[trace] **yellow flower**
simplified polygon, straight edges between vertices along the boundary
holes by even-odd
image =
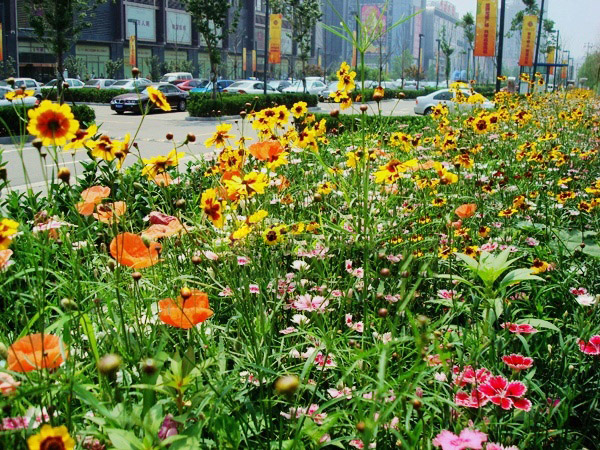
[[[341,91],[350,92],[355,89],[355,84],[354,80],[356,76],[356,72],[353,71],[345,73],[338,77],[338,82],[337,89]]]
[[[277,244],[283,242],[285,238],[285,234],[287,231],[287,227],[284,225],[275,225],[267,228],[262,234],[264,242],[269,246]]]
[[[341,63],[340,68],[336,73],[338,79],[341,78],[350,71],[350,67],[345,61]]]
[[[432,199],[431,204],[434,206],[439,207],[444,206],[447,202],[448,201],[444,198],[442,197],[439,197]]]
[[[247,222],[249,224],[255,224],[259,223],[267,217],[268,213],[267,211],[263,210],[259,210],[254,213],[248,217]]]
[[[334,183],[328,182],[324,182],[318,186],[317,192],[323,195],[327,195],[331,193],[335,187]]]
[[[290,229],[290,233],[293,235],[297,235],[302,233],[305,229],[305,224],[301,222],[299,222],[292,225],[291,225]]]
[[[232,197],[235,196],[246,197],[250,198],[256,194],[263,194],[265,189],[269,183],[268,177],[265,174],[256,172],[250,172],[242,178],[239,176],[234,176],[229,180],[225,180],[228,196]]]
[[[243,226],[233,232],[230,238],[235,241],[240,240],[244,238],[249,234],[251,233],[252,229],[252,228],[245,224]]]
[[[70,107],[66,104],[61,105],[55,104],[48,100],[44,100],[37,108],[28,110],[29,123],[27,129],[29,133],[42,140],[42,145],[47,146],[59,146],[63,145],[74,137],[79,127],[79,122],[75,119]]]
[[[76,132],[75,137],[70,140],[63,148],[64,151],[81,149],[85,147],[87,141],[88,141],[97,133],[98,129],[96,125],[92,124],[85,130],[80,129]]]
[[[53,427],[45,423],[41,428],[40,433],[29,437],[27,441],[29,450],[73,450],[75,446],[75,442],[68,433],[66,426]]]
[[[532,274],[537,274],[545,272],[549,269],[550,265],[550,264],[544,261],[537,259],[535,259],[531,268],[532,272]]]
[[[184,156],[184,152],[178,152],[174,148],[167,156],[161,155],[154,157],[150,159],[143,159],[144,167],[142,170],[142,175],[146,176],[150,179],[154,179],[157,175],[165,172],[168,167],[173,166],[177,166],[180,159]]]
[[[11,242],[14,235],[16,235],[19,223],[13,220],[5,218],[5,219],[0,220],[0,250],[4,250],[8,248]]]
[[[227,202],[218,199],[216,189],[208,189],[203,192],[201,199],[201,206],[203,210],[209,219],[213,224],[216,228],[222,228],[224,224],[224,216],[223,211]]]
[[[5,99],[11,101],[17,100],[21,100],[25,98],[33,96],[36,93],[32,90],[30,90],[16,89],[16,90],[8,92],[5,95]]]
[[[296,102],[292,107],[292,112],[293,116],[297,119],[305,115],[308,112],[307,103],[302,101],[300,102]]]
[[[217,126],[217,131],[213,135],[213,136],[205,141],[205,145],[208,149],[214,145],[218,148],[225,147],[226,143],[226,140],[235,137],[227,133],[232,129],[232,124],[222,124]]]
[[[410,168],[416,167],[418,164],[418,159],[413,159],[405,162],[401,162],[397,159],[393,159],[386,164],[387,165],[380,166],[378,171],[375,172],[375,183],[379,184],[382,183],[390,184],[394,182],[399,179],[401,174],[406,172]]]
[[[163,111],[171,111],[171,106],[168,102],[163,92],[151,86],[147,86],[146,90],[148,94],[150,101]]]
[[[510,217],[516,213],[518,212],[518,210],[514,208],[506,208],[508,209],[501,210],[498,214],[499,217]]]

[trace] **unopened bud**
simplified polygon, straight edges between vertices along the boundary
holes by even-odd
[[[59,169],[57,176],[60,180],[66,183],[69,183],[70,177],[70,171],[68,168],[64,167],[63,167]]]
[[[360,106],[360,110],[363,114],[364,113],[366,112],[368,108],[366,104],[365,106],[364,104]]]
[[[284,395],[290,396],[295,393],[299,386],[299,378],[295,375],[286,375],[278,378],[275,384],[275,389],[279,395]]]
[[[134,281],[138,281],[142,278],[142,274],[138,271],[131,273],[131,276]]]
[[[37,138],[31,142],[31,143],[33,147],[40,151],[43,145],[43,141],[41,139]]]
[[[132,70],[132,74],[134,78],[137,78],[138,77],[140,72],[139,68],[135,67],[133,67]]]
[[[107,354],[102,357],[97,363],[97,367],[100,373],[107,376],[114,375],[119,368],[122,362],[122,358],[116,354]]]
[[[330,116],[335,118],[339,116],[340,112],[340,110],[338,109],[334,109],[330,111]]]
[[[196,137],[195,134],[191,133],[188,133],[186,139],[189,143],[192,143],[196,141]]]
[[[388,268],[382,268],[380,271],[380,276],[385,277],[389,277],[391,273],[390,269]]]
[[[174,136],[173,137],[173,133],[170,132],[166,134],[166,139],[168,140],[172,140]]]
[[[6,83],[10,85],[11,87],[15,85],[15,79],[12,77],[10,77],[6,79]]]
[[[61,307],[66,310],[76,310],[77,308],[77,304],[73,299],[67,298],[63,298],[60,302]]]
[[[155,360],[151,358],[147,358],[142,361],[141,366],[142,372],[148,375],[152,375],[156,372],[158,368]]]
[[[176,208],[181,209],[185,207],[186,205],[186,200],[184,199],[178,199],[175,204]]]
[[[197,255],[194,255],[191,260],[194,265],[197,265],[201,263],[202,261],[201,257]]]
[[[365,431],[366,427],[366,425],[364,421],[361,421],[357,423],[356,426],[357,431],[361,432],[361,433]]]
[[[427,316],[423,315],[418,315],[417,317],[417,321],[420,326],[424,326],[428,324],[429,320],[429,319]]]
[[[180,296],[185,300],[191,297],[192,296],[192,292],[189,288],[185,287],[184,287],[180,289]]]
[[[388,310],[385,308],[380,308],[378,311],[378,316],[382,318],[383,318],[387,317],[388,313]]]

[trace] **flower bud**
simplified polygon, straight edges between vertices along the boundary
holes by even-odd
[[[191,133],[188,133],[186,137],[187,142],[192,143],[196,141],[196,137],[195,134]]]
[[[173,137],[173,133],[169,132],[166,135],[166,139],[168,140],[172,140],[174,136]]]
[[[142,235],[142,240],[145,246],[149,248],[152,242],[152,239],[146,236],[147,235]]]
[[[12,77],[10,77],[6,79],[6,83],[10,85],[12,88],[15,84],[15,79]]]
[[[0,342],[0,358],[2,359],[6,359],[8,355],[8,350],[5,344]]]
[[[151,358],[146,358],[148,359],[144,359],[141,363],[141,371],[147,375],[152,375],[156,372],[158,368],[155,360]]]
[[[383,318],[387,317],[388,313],[388,310],[385,308],[380,308],[378,311],[378,316],[382,318]]]
[[[131,276],[134,281],[138,281],[142,278],[142,274],[138,271],[131,273]]]
[[[140,72],[139,68],[135,67],[133,67],[132,70],[132,74],[133,78],[137,78],[139,76]]]
[[[31,142],[31,143],[33,147],[40,151],[43,145],[43,141],[41,139],[37,138]]]
[[[365,431],[366,427],[366,425],[364,421],[361,421],[357,423],[356,426],[357,431],[361,432],[361,433]]]
[[[66,310],[76,310],[77,308],[77,304],[73,299],[67,298],[63,298],[60,302],[61,307]]]
[[[175,207],[179,209],[181,209],[185,207],[186,205],[186,200],[184,199],[178,199],[175,204]]]
[[[197,265],[201,263],[202,261],[201,257],[197,255],[194,255],[191,260],[194,265]]]
[[[278,378],[275,384],[275,389],[279,395],[284,395],[290,396],[295,393],[299,386],[299,378],[295,375],[286,375]]]
[[[364,113],[366,112],[368,108],[367,105],[364,104],[360,106],[360,110],[363,114]]]
[[[192,292],[189,288],[185,287],[184,287],[180,289],[180,296],[185,300],[191,297],[192,296]]]
[[[338,109],[334,109],[330,111],[330,116],[335,118],[339,116],[340,112],[340,110]]]
[[[66,183],[69,183],[70,177],[71,174],[69,169],[65,167],[61,167],[58,172],[57,177],[62,181]]]
[[[391,273],[390,269],[388,268],[382,268],[380,271],[380,276],[385,277],[389,277]]]
[[[116,354],[106,354],[97,362],[97,367],[100,373],[104,375],[110,376],[115,374],[119,368],[122,362],[122,358]]]
[[[417,321],[420,326],[425,326],[429,323],[429,319],[427,316],[423,315],[418,315],[417,317]]]

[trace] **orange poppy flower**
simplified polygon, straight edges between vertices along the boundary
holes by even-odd
[[[279,141],[273,140],[269,140],[265,141],[252,144],[249,148],[249,150],[252,155],[259,160],[264,161],[268,160],[272,161],[278,158],[276,157],[284,151],[284,149]]]
[[[178,218],[173,219],[166,224],[152,224],[149,228],[142,232],[142,236],[150,239],[155,240],[161,238],[168,237],[179,233],[184,228]]]
[[[198,290],[191,290],[192,295],[185,300],[180,296],[175,300],[168,298],[159,301],[159,319],[164,323],[179,328],[188,329],[204,321],[213,315],[213,311],[210,309],[208,297],[206,293]]]
[[[219,196],[226,199],[231,202],[237,202],[239,199],[239,193],[235,192],[231,192],[228,196],[228,190],[224,187],[218,187],[217,192]],[[243,172],[236,170],[225,171],[222,177],[222,183],[228,180],[231,180],[234,176],[243,179]]]
[[[1,271],[7,267],[11,263],[10,259],[13,253],[13,251],[9,249],[3,249],[5,250],[0,250],[0,271]]]
[[[462,219],[466,219],[472,217],[475,213],[477,209],[477,205],[475,204],[463,204],[456,209],[455,212],[458,217]]]
[[[78,203],[76,207],[79,213],[85,216],[91,215],[94,211],[95,205],[101,202],[105,198],[109,196],[111,191],[109,187],[107,187],[96,185],[84,190],[81,194],[83,201]]]
[[[146,246],[142,238],[135,234],[126,232],[118,235],[111,241],[110,248],[110,252],[113,257],[119,264],[138,269],[149,267],[154,265],[159,262],[159,252],[161,248],[160,244],[155,242],[151,242],[149,247]]]
[[[126,210],[126,203],[119,200],[118,202],[102,204],[97,206],[96,210],[97,212],[93,214],[94,218],[104,223],[111,223],[113,219],[118,222],[120,216],[124,214]]]
[[[68,354],[64,350],[64,356],[61,342],[59,337],[51,334],[46,334],[37,333],[25,336],[14,343],[9,347],[8,354],[7,369],[17,372],[28,372],[41,369],[54,369],[59,367],[64,361]]]

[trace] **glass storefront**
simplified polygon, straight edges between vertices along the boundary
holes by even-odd
[[[107,46],[85,45],[76,45],[76,57],[83,62],[84,70],[81,76],[82,79],[95,78],[105,78],[106,76],[105,64],[110,58],[110,48]]]
[[[150,70],[150,61],[152,57],[152,50],[148,48],[142,48],[138,47],[138,67],[140,70],[140,76],[146,78],[150,78],[151,71]],[[132,77],[131,69],[133,69],[129,63],[129,48],[125,47],[123,51],[124,53],[124,67],[125,77],[128,78]]]

